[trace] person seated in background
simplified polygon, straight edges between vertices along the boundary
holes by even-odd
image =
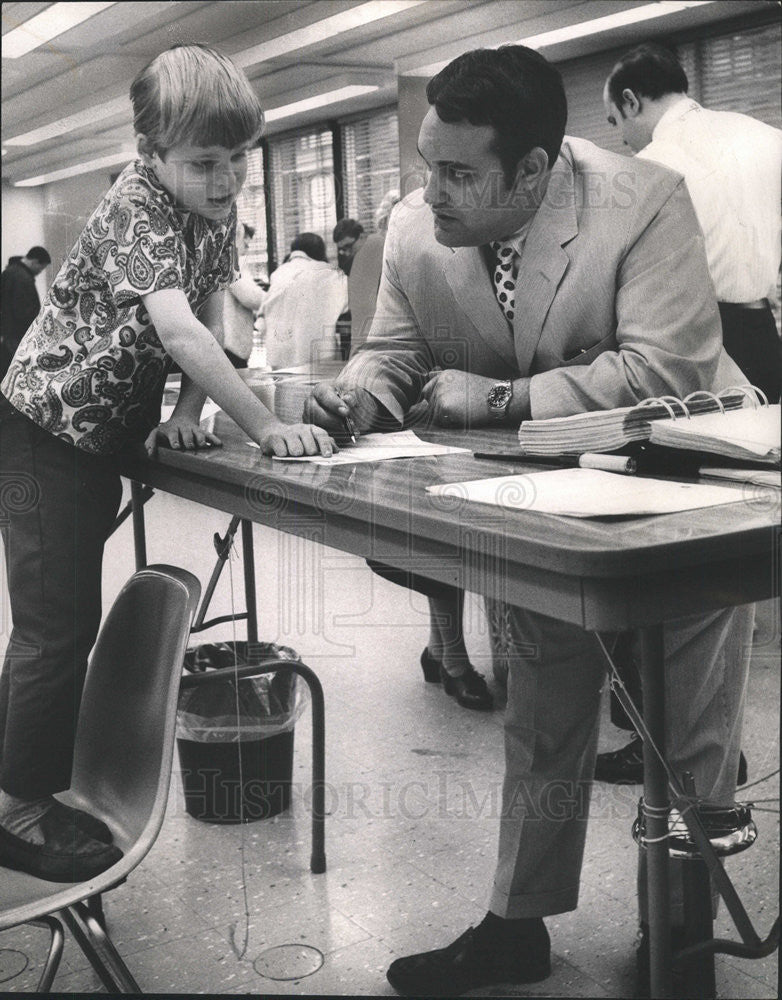
[[[365,341],[370,328],[374,314],[382,270],[383,253],[388,225],[393,208],[400,200],[399,190],[393,189],[387,192],[375,213],[374,222],[376,231],[368,234],[362,242],[355,254],[349,271],[348,290],[351,321],[351,354]]]
[[[246,368],[252,351],[255,318],[263,304],[265,293],[248,273],[246,258],[255,230],[252,226],[243,223],[243,234],[238,264],[240,272],[240,278],[231,285],[223,298],[222,325],[224,351],[235,368]]]
[[[467,709],[490,710],[493,706],[493,698],[482,675],[476,671],[470,662],[463,635],[464,592],[460,588],[421,577],[369,559],[369,567],[383,578],[424,595],[429,605],[430,633],[428,643],[421,654],[420,661],[424,679],[428,683],[442,683],[446,693],[455,697],[458,704]],[[385,195],[377,209],[374,220],[377,231],[368,235],[355,255],[348,282],[351,322],[351,355],[365,341],[374,317],[377,296],[382,272],[383,254],[388,226],[393,208],[400,200],[400,191],[392,189]]]
[[[347,275],[327,262],[325,242],[318,234],[304,232],[292,239],[289,259],[271,274],[269,289],[263,304],[266,336],[266,361],[271,369],[294,367],[320,360],[337,359],[336,322],[348,305]]]
[[[427,84],[428,108],[417,143],[429,170],[426,186],[399,203],[390,222],[376,312],[370,335],[333,383],[319,383],[304,406],[306,417],[338,433],[347,414],[360,432],[409,426],[422,402],[433,425],[454,428],[517,428],[522,421],[634,405],[646,397],[726,388],[743,382],[742,373],[723,350],[719,313],[698,223],[682,176],[651,162],[620,156],[565,134],[567,104],[561,75],[542,55],[521,45],[465,52]],[[536,982],[550,975],[550,938],[543,918],[577,907],[606,664],[595,637],[578,626],[489,596],[485,598],[493,649],[509,660],[503,792],[497,866],[487,915],[448,946],[394,960],[386,976],[397,991],[409,996],[458,994],[490,984]],[[675,774],[692,773],[699,798],[698,810],[712,838],[728,816],[737,834],[749,810],[733,809],[754,605],[685,616],[665,623],[663,634],[666,676],[666,754]],[[639,872],[640,978],[648,966],[648,918],[644,899],[645,855],[641,851]],[[683,934],[683,897],[674,892],[673,935]],[[683,864],[671,865],[672,885],[678,886]],[[597,177],[604,197],[594,197]]]
[[[346,275],[350,274],[353,260],[361,244],[364,233],[364,228],[358,221],[351,218],[344,218],[339,220],[333,230],[332,237],[337,249],[338,266]]]

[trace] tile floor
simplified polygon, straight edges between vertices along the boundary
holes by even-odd
[[[111,935],[145,993],[331,995],[393,995],[384,974],[393,957],[446,944],[483,915],[494,864],[502,749],[502,713],[465,712],[437,686],[424,684],[417,660],[428,636],[425,601],[372,575],[360,559],[255,526],[255,548],[261,638],[294,646],[319,675],[325,688],[327,720],[327,873],[310,874],[309,712],[296,725],[292,808],[277,817],[249,824],[222,826],[200,822],[187,815],[177,757],[166,821],[155,847],[127,882],[105,898]],[[636,849],[629,836],[639,789],[595,784],[579,909],[547,920],[553,943],[553,973],[545,983],[505,990],[507,996],[622,997],[632,995]],[[753,782],[779,767],[779,631],[773,607],[766,606],[754,649],[744,743]],[[159,493],[147,506],[149,561],[181,564],[207,582],[214,560],[212,533],[225,531],[229,517]],[[779,907],[778,774],[750,788],[761,837],[751,851],[730,860],[727,867],[760,934],[766,935]],[[46,932],[22,927],[0,934],[0,991],[33,992],[44,953]],[[718,992],[722,998],[777,997],[777,955],[761,960],[717,959]],[[69,940],[54,988],[56,995],[100,992],[100,983],[76,946]],[[134,567],[129,521],[109,542],[104,592],[107,607]],[[470,596],[466,612],[469,651],[476,667],[491,676],[487,638],[479,600]],[[224,573],[209,614],[225,614],[231,609],[231,579],[238,609],[244,607],[238,559]],[[621,746],[622,734],[609,723],[606,707],[600,748]],[[736,937],[723,907],[716,926],[718,935]],[[217,627],[199,639],[231,639],[231,625]]]

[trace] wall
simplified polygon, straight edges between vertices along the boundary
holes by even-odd
[[[109,171],[94,171],[45,186],[43,198],[44,226],[46,246],[50,253],[54,265],[57,270],[78,237],[91,214],[111,185],[111,177]]]
[[[400,163],[400,190],[403,197],[417,188],[423,186],[425,165],[417,150],[417,141],[421,124],[429,108],[425,91],[428,77],[399,76],[398,81],[398,108]]]
[[[2,220],[0,257],[3,269],[7,264],[10,256],[22,256],[34,245],[44,246],[55,259],[46,238],[44,224],[44,203],[43,188],[15,188],[3,182],[2,187]],[[53,270],[48,267],[36,280],[38,285],[39,295],[43,295]]]

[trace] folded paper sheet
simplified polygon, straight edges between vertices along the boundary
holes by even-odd
[[[736,502],[745,498],[741,489],[727,487],[681,483],[626,476],[597,470],[574,468],[464,482],[427,486],[428,493],[518,510],[526,510],[584,518],[629,515],[647,515],[677,512]]]

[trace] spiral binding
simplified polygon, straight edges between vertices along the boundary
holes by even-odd
[[[657,397],[648,397],[637,404],[638,408],[655,405],[663,406],[673,421],[683,414],[686,419],[691,419],[691,413],[686,403],[694,401],[696,397],[704,397],[712,399],[721,414],[725,414],[725,407],[722,400],[737,392],[743,393],[751,402],[756,410],[759,407],[768,406],[768,398],[760,388],[747,384],[729,387],[716,394],[706,390],[697,390],[689,394],[682,400],[670,395],[665,395]],[[681,408],[682,414],[677,415],[674,409],[675,405]]]

